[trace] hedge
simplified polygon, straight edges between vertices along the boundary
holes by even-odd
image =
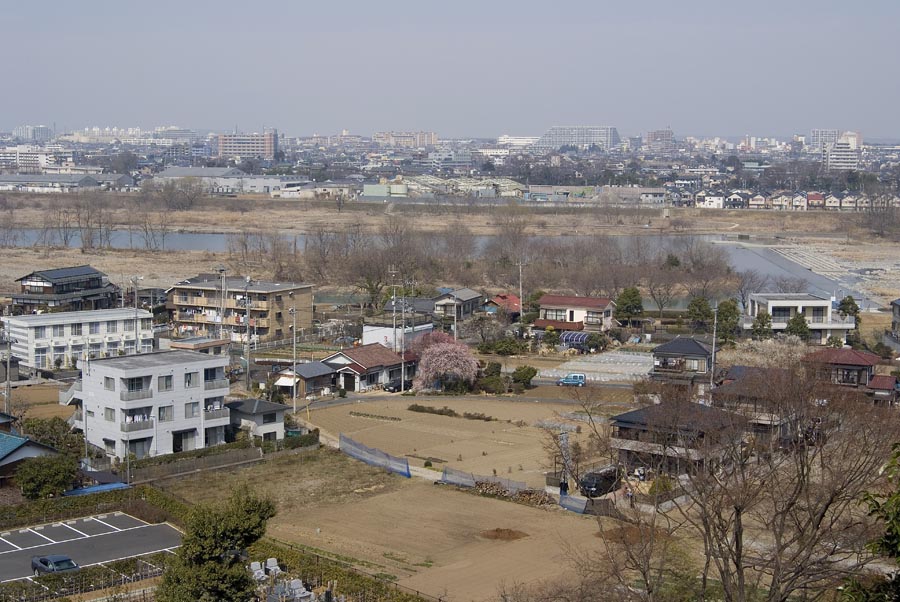
[[[235,449],[245,449],[252,446],[252,442],[248,440],[243,440],[187,451],[144,458],[131,461],[131,468],[136,469],[156,465],[169,464],[180,460],[198,458],[220,454]]]

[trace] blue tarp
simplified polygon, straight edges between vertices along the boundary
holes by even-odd
[[[130,486],[122,482],[112,483],[99,485],[76,489],[63,493],[64,496],[78,496],[128,488]]]

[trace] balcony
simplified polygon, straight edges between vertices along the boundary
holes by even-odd
[[[221,419],[226,419],[230,418],[230,411],[227,407],[222,409],[214,410],[208,410],[204,411],[204,420],[207,421]]]
[[[152,430],[154,427],[154,423],[152,419],[145,420],[130,422],[126,422],[120,423],[121,431],[127,433],[146,430]]]
[[[229,380],[224,378],[220,379],[208,380],[204,382],[204,389],[208,391],[208,390],[228,388],[229,386]]]
[[[148,399],[152,398],[153,394],[152,389],[141,389],[143,390],[123,391],[120,392],[120,401],[132,401],[137,400]]]

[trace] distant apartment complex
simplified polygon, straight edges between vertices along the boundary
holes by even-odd
[[[573,146],[584,149],[595,146],[605,150],[609,150],[619,145],[620,139],[617,128],[606,126],[556,126],[549,129],[535,144],[536,148],[546,150],[558,149],[563,146]]]
[[[290,337],[294,318],[290,313],[291,308],[295,310],[297,330],[312,327],[313,300],[312,285],[304,284],[247,281],[239,277],[223,277],[217,274],[203,274],[180,282],[167,291],[168,298],[167,307],[171,310],[176,334],[180,336],[212,336],[243,341],[248,334],[252,340],[270,340]]]
[[[74,310],[105,309],[115,307],[119,297],[119,288],[109,282],[107,275],[87,265],[36,271],[15,280],[20,284],[20,290],[12,295],[12,304],[13,313],[30,313],[39,309],[63,309]]]
[[[650,152],[663,154],[675,152],[675,140],[673,131],[669,128],[662,130],[656,130],[648,132],[643,140],[643,144]]]
[[[63,367],[74,368],[77,362],[85,357],[92,358],[135,354],[136,346],[143,353],[152,352],[154,340],[151,313],[145,310],[136,310],[132,308],[121,308],[89,311],[61,312],[2,317],[2,320],[12,340],[12,353],[20,359],[20,368],[28,368],[32,372]]]
[[[52,139],[54,134],[52,128],[44,125],[23,125],[13,129],[13,136],[23,141],[30,142],[36,142],[40,143],[48,141]]]
[[[841,131],[836,129],[812,129],[806,147],[812,152],[822,152],[828,147],[836,143],[841,135]]]
[[[436,145],[438,141],[437,133],[431,132],[420,131],[418,132],[378,132],[374,133],[372,138],[373,142],[386,146],[405,148],[419,148]]]
[[[262,134],[255,133],[251,134],[220,134],[216,137],[217,151],[217,156],[221,158],[234,157],[257,157],[267,160],[274,160],[278,149],[278,137],[277,130],[272,129]]]
[[[226,430],[230,423],[230,411],[225,405],[225,396],[229,394],[229,382],[224,373],[230,359],[224,355],[211,355],[179,350],[140,355],[93,360],[86,363],[82,371],[82,380],[69,390],[67,403],[80,406],[73,419],[73,426],[81,430],[90,444],[103,450],[110,456],[124,458],[127,452],[139,458],[197,449],[224,443]]]

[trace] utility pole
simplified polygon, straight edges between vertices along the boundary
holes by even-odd
[[[249,296],[249,287],[252,281],[249,275],[245,279],[244,296],[244,300],[246,311],[245,338],[245,345],[247,369],[245,379],[245,385],[249,395],[251,387],[250,368],[251,363],[250,352],[250,330],[249,326],[251,306]]]
[[[716,358],[717,327],[718,303],[717,301],[714,310],[714,326],[712,346],[712,364],[710,372],[710,400],[712,395],[712,389],[714,385]]]
[[[137,281],[143,280],[143,276],[132,276],[130,280],[131,280],[134,296],[134,322],[135,344],[135,354],[141,354],[140,343],[138,310],[138,292]]]
[[[11,415],[11,344],[14,342],[7,328],[5,334],[7,346],[6,371],[5,406],[5,412],[7,415]],[[10,325],[7,322],[7,327]]]
[[[297,394],[297,387],[296,366],[297,362],[296,315],[296,308],[292,307],[288,310],[292,318],[292,395],[293,413],[296,414]]]
[[[393,340],[392,351],[396,352],[398,351],[397,338],[397,326],[396,303],[397,299],[396,294],[396,277],[397,271],[395,265],[390,265],[388,269],[392,280],[392,292],[391,301],[393,318],[392,316],[392,326]]]
[[[226,307],[226,274],[227,270],[224,265],[220,265],[217,270],[221,275],[221,285],[220,308],[220,320],[218,326],[218,338],[223,339]]]
[[[520,314],[519,318],[520,324],[522,321],[522,316],[524,313],[523,281],[523,263],[520,259],[517,263],[519,270],[519,288],[520,310]]]
[[[454,332],[454,340],[458,340],[458,314],[459,310],[458,303],[458,299],[454,293],[450,293],[453,299],[454,303],[454,316],[453,314],[454,322],[453,330]]]

